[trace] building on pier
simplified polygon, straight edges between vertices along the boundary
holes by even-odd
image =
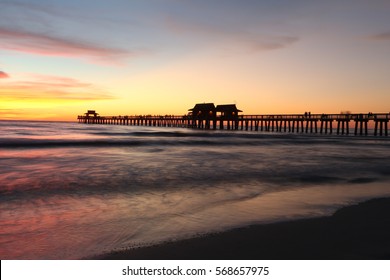
[[[194,106],[194,108],[187,110],[189,111],[190,123],[189,127],[200,128],[204,128],[209,129],[211,128],[211,124],[212,124],[214,128],[216,124],[216,108],[214,104],[215,103],[199,103]]]
[[[187,110],[191,112],[189,113],[193,118],[202,119],[214,119],[216,116],[216,108],[214,104],[215,103],[199,103],[194,106],[194,108]]]
[[[218,117],[225,120],[237,120],[238,118],[238,113],[243,111],[238,109],[237,108],[235,104],[226,104],[224,105],[217,105],[216,108],[216,112],[220,114],[219,115]]]
[[[235,104],[230,104],[218,105],[215,107],[214,103],[199,103],[194,106],[194,108],[188,110],[191,112],[188,114],[194,118],[203,119],[214,119],[218,117],[219,118],[228,120],[231,119],[238,119],[238,113],[243,111],[237,109],[237,108]],[[218,115],[217,117],[217,113],[219,113]]]
[[[85,113],[84,114],[87,118],[90,117],[95,117],[95,118],[99,115],[98,112],[97,114],[95,110],[89,110]]]

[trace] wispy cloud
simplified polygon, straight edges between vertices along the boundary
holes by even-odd
[[[20,81],[4,83],[0,89],[1,94],[0,99],[7,100],[59,100],[57,101],[66,100],[70,101],[91,100],[104,100],[115,99],[115,96],[91,84],[82,82],[75,79],[64,77],[41,75],[32,75],[33,79],[28,81]]]
[[[0,3],[0,17],[4,17],[4,22],[9,21],[13,18],[13,23],[18,23],[18,26],[24,26],[25,23],[32,23],[40,27],[44,30],[53,28],[54,22],[52,21],[61,20],[61,23],[66,22],[70,22],[85,25],[90,25],[95,27],[104,28],[108,26],[108,28],[115,27],[115,28],[122,27],[125,25],[138,25],[139,23],[128,15],[128,13],[124,13],[125,16],[110,17],[107,13],[97,13],[90,10],[87,12],[83,9],[76,6],[63,5],[59,6],[58,3],[48,3],[40,2],[42,3],[31,3],[31,1],[24,2],[18,1],[12,1],[2,0]],[[15,14],[22,15],[24,16],[15,18]],[[100,6],[98,4],[92,6]],[[5,11],[2,14],[1,11]]]
[[[200,37],[208,42],[218,41],[224,44],[223,48],[226,50],[229,49],[245,53],[255,53],[280,49],[288,47],[298,41],[299,41],[299,37],[290,35],[268,34],[259,34],[240,29],[233,28],[229,28],[225,26],[221,26],[209,24],[202,22],[192,22],[189,20],[170,17],[166,17],[165,24],[169,31],[179,36]]]
[[[390,31],[386,31],[388,32],[384,32],[376,34],[370,37],[371,39],[381,41],[389,41],[390,39]]]
[[[26,53],[50,56],[69,57],[83,57],[96,60],[107,61],[119,61],[124,58],[134,58],[148,53],[147,49],[126,50],[122,49],[100,46],[94,44],[73,39],[57,37],[50,34],[46,34],[34,32],[13,28],[0,27],[0,48],[2,49]]]
[[[20,116],[22,115],[23,111],[19,110],[11,109],[6,109],[0,108],[0,119],[6,120],[9,119],[16,119]]]
[[[0,108],[0,119],[5,120],[45,120],[45,119],[49,120],[53,120],[58,119],[62,120],[65,118],[60,116],[57,108],[46,108],[44,112],[41,108],[20,107],[16,109],[2,108]]]
[[[6,73],[2,71],[0,71],[0,79],[10,78],[8,77],[10,76]]]
[[[245,43],[249,51],[255,52],[268,51],[280,49],[288,47],[293,44],[299,40],[299,38],[295,36],[284,36],[276,35],[268,36],[255,35],[251,36],[247,36],[247,38],[243,38],[243,43]]]
[[[132,59],[151,54],[152,52],[149,48],[141,45],[127,44],[126,46],[113,44],[110,38],[114,38],[114,34],[123,27],[124,23],[120,21],[114,26],[108,23],[119,21],[115,18],[105,18],[103,13],[101,13],[103,17],[92,12],[88,12],[84,9],[75,9],[70,6],[53,3],[14,1],[9,1],[5,0],[0,2],[0,49],[13,51],[37,55],[76,58],[99,64],[121,64],[125,63],[126,59]],[[96,36],[97,31],[103,32],[102,36]],[[100,40],[104,37],[105,41]]]

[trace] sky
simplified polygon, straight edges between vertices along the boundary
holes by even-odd
[[[186,114],[195,103],[212,102],[216,104],[234,104],[246,114],[313,113],[338,113],[342,111],[383,113],[390,111],[390,0],[334,0],[324,1],[302,0],[171,0],[36,0],[18,1],[0,0],[0,119],[49,120],[74,120],[88,110],[95,110],[102,115]]]

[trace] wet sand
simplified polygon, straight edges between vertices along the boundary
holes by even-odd
[[[259,225],[254,225],[225,232],[210,234],[189,239],[169,242],[157,245],[113,252],[97,257],[99,259],[182,259],[186,260],[199,259],[261,259],[274,260],[287,259],[300,260],[313,259],[317,260],[334,259],[390,259],[390,198],[378,198],[372,200],[340,209],[333,216]]]

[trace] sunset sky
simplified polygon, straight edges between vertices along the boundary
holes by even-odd
[[[210,102],[217,104],[235,103],[246,114],[302,113],[307,110],[316,113],[337,113],[341,111],[362,112],[390,112],[390,0],[331,0],[327,1],[293,0],[87,0],[38,0],[16,1],[0,0],[0,119],[74,120],[88,109],[94,109],[102,115],[163,114],[185,114],[195,103]]]

